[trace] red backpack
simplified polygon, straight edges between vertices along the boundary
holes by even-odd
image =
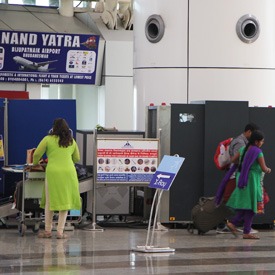
[[[222,141],[218,144],[214,157],[214,162],[216,166],[219,170],[224,170],[230,166],[231,160],[229,153],[229,146],[233,138],[229,138],[227,139]]]

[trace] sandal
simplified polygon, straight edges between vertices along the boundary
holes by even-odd
[[[63,233],[64,234],[57,233],[56,238],[59,239],[66,239],[69,237],[67,235]]]
[[[52,236],[51,232],[43,231],[44,232],[39,232],[38,234],[38,238],[51,238]]]
[[[259,239],[261,238],[257,235],[253,234],[243,234],[243,239]]]
[[[227,226],[231,233],[236,237],[237,237],[238,232],[235,226],[233,226],[235,225],[230,222],[227,222]]]

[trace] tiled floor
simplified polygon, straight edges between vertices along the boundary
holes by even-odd
[[[259,230],[260,240],[243,240],[241,234],[237,239],[230,234],[218,234],[213,230],[204,235],[191,234],[185,229],[170,229],[166,231],[155,231],[153,246],[163,249],[168,247],[176,250],[172,253],[162,252],[136,252],[137,247],[146,244],[147,228],[119,227],[107,227],[102,231],[86,230],[94,228],[89,226],[85,228],[67,232],[69,239],[57,240],[54,236],[50,239],[39,239],[31,229],[27,229],[24,236],[20,236],[17,228],[0,229],[0,274],[77,274],[110,275],[115,274],[126,275],[163,274],[168,275],[183,274],[275,274],[275,230]]]

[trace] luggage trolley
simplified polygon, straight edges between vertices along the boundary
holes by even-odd
[[[21,210],[21,216],[20,223],[18,227],[19,233],[23,237],[27,229],[27,224],[32,226],[33,232],[36,233],[39,231],[41,220],[42,222],[42,216],[43,210],[39,211],[39,202],[42,196],[44,186],[45,178],[45,171],[32,171],[32,165],[25,165],[23,171],[22,191]],[[31,209],[29,213],[25,213],[26,207],[26,202],[27,200],[31,201]],[[35,201],[37,203],[32,203]]]

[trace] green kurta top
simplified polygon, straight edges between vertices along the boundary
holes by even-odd
[[[46,179],[48,184],[49,200],[49,209],[53,211],[67,210],[74,209],[79,210],[81,207],[81,201],[79,191],[79,184],[75,166],[74,164],[80,160],[79,149],[74,139],[73,144],[65,148],[58,145],[59,137],[52,135],[48,135],[43,138],[36,149],[33,156],[33,164],[36,166],[45,152],[48,159],[48,163],[46,169]],[[45,209],[45,189],[43,192],[40,206]]]
[[[258,158],[263,157],[263,153],[261,152],[250,168],[248,178],[248,182],[246,187],[242,189],[238,188],[238,182],[240,174],[238,171],[236,174],[236,187],[229,199],[226,205],[235,209],[242,209],[251,210],[255,213],[257,213],[257,202],[262,202],[262,195],[261,180],[262,170],[258,162]],[[245,146],[240,149],[240,159],[243,154]]]

